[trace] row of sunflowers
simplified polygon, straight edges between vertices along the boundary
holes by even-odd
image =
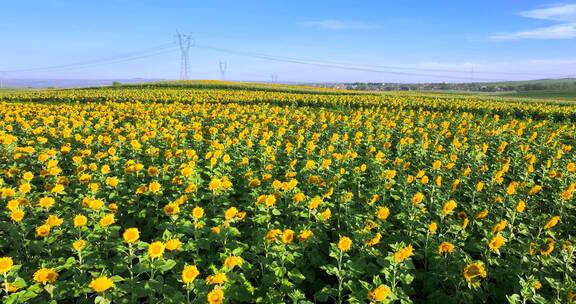
[[[437,112],[471,112],[476,114],[513,116],[518,118],[553,119],[551,120],[576,119],[576,109],[571,102],[551,102],[547,100],[527,100],[489,96],[459,95],[448,95],[402,92],[390,92],[382,94],[352,91],[341,91],[330,89],[311,88],[307,91],[297,85],[292,89],[281,86],[238,84],[234,85],[226,82],[203,83],[169,82],[156,84],[84,89],[23,90],[6,93],[0,92],[0,100],[13,101],[28,101],[43,102],[47,101],[66,102],[106,102],[110,101],[127,102],[170,102],[193,103],[232,103],[251,104],[268,103],[283,106],[300,106],[325,107],[345,109],[369,106],[374,107],[401,108],[409,110],[427,110]]]

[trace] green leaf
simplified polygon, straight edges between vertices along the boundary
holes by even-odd
[[[406,284],[411,284],[415,277],[410,274],[404,274],[399,276],[399,279]]]
[[[145,287],[145,289],[149,291],[156,292],[162,290],[163,284],[160,282],[154,279],[155,280],[150,280],[146,282]]]
[[[327,274],[333,275],[337,275],[338,271],[337,267],[332,265],[323,265],[325,266],[321,266],[321,269],[325,270]]]
[[[54,294],[53,293],[55,289],[55,286],[51,284],[48,284],[44,286],[44,288],[48,293],[52,298]]]
[[[298,283],[306,279],[306,277],[298,270],[288,271],[288,277],[292,280]]]
[[[509,303],[512,304],[514,304],[521,303],[521,299],[520,295],[516,294],[511,294],[513,295],[506,295],[506,299],[507,298]]]
[[[20,289],[21,289],[27,286],[27,285],[26,281],[22,278],[19,277],[15,279],[15,281],[10,284],[12,285]]]
[[[176,261],[171,259],[166,259],[164,260],[163,260],[159,263],[158,268],[162,274],[170,270],[176,266]]]
[[[111,302],[112,301],[106,298],[101,296],[97,296],[94,301],[95,304],[110,304]]]
[[[336,289],[331,287],[326,286],[323,288],[318,292],[314,295],[314,298],[320,302],[327,302],[331,297],[334,298],[335,298],[337,294],[337,290]]]

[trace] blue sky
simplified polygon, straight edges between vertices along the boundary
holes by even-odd
[[[192,33],[198,46],[222,48],[232,52],[218,52],[210,49],[194,47],[190,49],[191,79],[219,79],[218,62],[224,59],[227,63],[226,78],[232,80],[270,80],[272,74],[278,75],[278,81],[351,81],[400,82],[526,79],[576,74],[576,2],[556,2],[533,0],[433,1],[398,0],[376,1],[303,0],[239,1],[218,0],[204,1],[117,0],[87,1],[54,0],[20,0],[3,2],[0,12],[0,70],[6,71],[5,78],[64,78],[89,79],[142,77],[175,79],[179,77],[180,54],[172,45],[176,29]],[[55,69],[22,71],[18,70],[66,65],[112,57],[121,59],[128,54],[144,54],[138,60],[98,61],[82,66],[74,65]],[[294,63],[239,55],[238,52],[295,58],[304,63],[315,61],[316,65]],[[166,46],[161,52],[142,52],[161,45]]]

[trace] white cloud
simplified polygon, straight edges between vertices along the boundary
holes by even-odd
[[[576,4],[564,4],[554,6],[526,11],[520,13],[521,16],[532,19],[554,21],[558,22],[557,24],[549,26],[523,30],[518,32],[494,34],[488,37],[493,40],[510,40],[533,39],[545,40],[552,39],[572,39],[576,38]]]
[[[554,59],[535,59],[531,60],[528,62],[529,64],[540,65],[559,65],[563,66],[568,65],[576,65],[576,58],[568,58],[560,59],[556,58]]]
[[[379,26],[362,22],[345,21],[341,20],[328,19],[326,20],[310,21],[302,23],[303,25],[316,28],[330,30],[347,30],[358,29],[362,30],[379,28]]]
[[[532,10],[519,13],[524,17],[534,19],[549,20],[565,22],[576,22],[576,4],[567,4],[545,8]]]
[[[532,39],[571,39],[576,38],[576,23],[568,23],[564,24],[561,24],[548,27],[539,28],[511,33],[497,34],[490,36],[491,39],[496,40],[509,40]]]

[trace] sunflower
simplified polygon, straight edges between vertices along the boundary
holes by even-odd
[[[149,191],[153,193],[158,193],[161,189],[162,188],[160,183],[156,181],[152,182],[148,185],[148,187]]]
[[[453,253],[455,248],[455,247],[452,243],[446,242],[442,242],[438,247],[438,253],[440,254],[449,253]]]
[[[64,192],[65,188],[65,186],[61,184],[56,184],[51,190],[52,193],[58,194],[62,194]]]
[[[410,257],[413,253],[413,249],[412,245],[408,245],[398,250],[394,253],[394,258],[395,262],[399,263],[402,262]]]
[[[524,212],[526,207],[526,203],[525,202],[521,200],[522,201],[519,201],[516,205],[515,209],[518,213],[522,213]]]
[[[487,210],[483,210],[479,212],[475,215],[475,219],[479,220],[482,219],[486,218],[489,213],[489,211]]]
[[[182,281],[186,284],[191,284],[196,278],[200,273],[196,265],[186,265],[183,270],[181,275]]]
[[[59,275],[58,274],[53,268],[41,268],[34,273],[33,278],[34,281],[42,284],[45,285],[48,283],[52,283],[56,281]]]
[[[264,203],[266,207],[271,207],[275,205],[276,203],[276,197],[273,195],[266,195],[264,199]]]
[[[301,241],[305,241],[313,236],[315,234],[310,230],[304,230],[298,235],[298,239]]]
[[[151,243],[148,248],[148,255],[153,259],[159,258],[163,256],[165,248],[165,244],[159,241],[154,241],[156,242]]]
[[[126,243],[131,244],[135,242],[139,239],[140,235],[138,228],[129,228],[125,230],[123,234],[123,238]]]
[[[15,209],[10,213],[10,217],[12,221],[17,222],[18,222],[22,221],[25,215],[25,212],[19,209]]]
[[[548,220],[544,226],[544,229],[550,229],[554,227],[558,224],[560,220],[560,216],[553,216]]]
[[[287,229],[282,232],[281,240],[284,244],[288,244],[292,242],[293,240],[294,235],[294,231],[290,229]]]
[[[208,189],[212,191],[214,191],[219,190],[222,186],[222,181],[220,179],[216,178],[215,178],[211,180],[208,186]]]
[[[72,246],[76,251],[80,251],[85,247],[86,243],[84,240],[78,240],[73,242]]]
[[[312,210],[317,208],[323,201],[321,200],[323,199],[318,196],[312,198],[309,204],[308,208]]]
[[[378,209],[376,213],[376,217],[381,220],[386,220],[389,216],[390,215],[390,211],[388,207],[379,206]]]
[[[346,252],[350,250],[352,245],[352,240],[348,237],[344,236],[339,239],[338,245],[337,245],[339,250],[343,252]]]
[[[367,240],[366,244],[369,248],[370,247],[377,245],[380,241],[382,236],[380,232],[377,232],[374,237],[368,240]]]
[[[94,279],[89,283],[88,287],[92,289],[95,292],[100,293],[104,292],[109,289],[114,287],[115,286],[112,280],[106,276],[101,276],[99,277]]]
[[[213,285],[220,285],[224,284],[227,280],[227,277],[225,273],[221,272],[220,272],[213,275],[208,276],[206,279],[206,284]]]
[[[457,204],[455,200],[449,200],[443,205],[443,209],[442,211],[444,215],[447,215],[453,212],[453,211],[457,206]]]
[[[73,220],[74,227],[79,228],[85,226],[87,223],[87,217],[83,215],[76,215]]]
[[[493,233],[497,233],[502,231],[507,227],[508,223],[506,220],[502,220],[493,226],[492,231]]]
[[[119,182],[119,179],[116,177],[107,177],[106,180],[106,185],[107,185],[114,188],[118,186]]]
[[[228,268],[228,269],[232,269],[236,266],[242,265],[243,261],[244,261],[241,257],[235,256],[229,256],[231,257],[227,257],[224,262],[224,266]]]
[[[164,213],[168,216],[177,215],[180,211],[178,204],[173,203],[169,203],[163,207],[163,209]]]
[[[0,274],[4,274],[10,271],[13,265],[13,261],[11,257],[4,257],[0,258]]]
[[[182,168],[180,172],[182,176],[187,177],[189,177],[193,172],[193,168],[188,166],[187,166],[183,168]]]
[[[433,222],[428,225],[428,232],[432,234],[435,234],[437,230],[438,226],[436,222]]]
[[[49,234],[52,226],[45,224],[37,227],[36,228],[36,235],[42,237],[47,237]]]
[[[548,256],[554,251],[555,247],[555,241],[552,239],[548,239],[547,241],[546,248],[540,250],[541,255],[546,256]]]
[[[22,193],[29,193],[31,189],[32,189],[30,184],[28,183],[25,183],[21,184],[18,188],[18,190]]]
[[[332,215],[330,208],[326,208],[321,214],[320,212],[320,216],[321,220],[326,221],[330,219]]]
[[[31,181],[34,177],[34,174],[33,173],[28,171],[29,172],[25,172],[22,177],[24,179],[27,181]]]
[[[388,297],[391,292],[391,289],[387,286],[382,284],[373,290],[369,292],[368,297],[372,302],[382,302]]]
[[[43,197],[39,199],[38,206],[39,206],[43,208],[49,208],[53,206],[55,202],[54,198],[50,197]]]
[[[507,241],[506,238],[505,238],[499,234],[498,234],[491,239],[488,245],[489,245],[490,250],[493,251],[497,252],[506,242]]]
[[[102,217],[99,222],[102,227],[106,227],[111,225],[116,221],[114,215],[115,214],[109,213]]]
[[[463,274],[465,278],[468,283],[478,283],[482,278],[486,278],[487,274],[487,273],[483,265],[477,262],[473,262],[475,263],[468,264],[464,269]]]
[[[104,201],[103,201],[99,199],[90,199],[88,202],[88,207],[93,210],[100,210],[104,205]]]
[[[226,221],[229,221],[233,219],[238,213],[238,209],[235,207],[229,207],[225,212],[224,216]]]
[[[53,215],[49,215],[45,223],[51,227],[56,227],[62,225],[64,220],[63,219],[58,217],[58,216]]]
[[[412,200],[411,200],[414,205],[418,205],[422,203],[425,197],[423,193],[419,192],[417,192],[412,198]]]
[[[481,181],[477,183],[475,187],[475,190],[478,192],[482,192],[483,189],[485,185],[485,183]]]
[[[204,209],[200,207],[194,207],[192,211],[192,216],[197,220],[203,217],[204,213]]]
[[[181,241],[178,239],[171,239],[165,242],[165,249],[169,251],[175,251],[180,249],[181,245]]]
[[[299,192],[293,195],[292,200],[296,203],[297,203],[301,202],[305,200],[306,196],[303,192]]]
[[[214,289],[208,293],[207,298],[208,303],[211,304],[220,304],[223,302],[224,298],[224,293],[222,289],[220,288],[216,288]]]

